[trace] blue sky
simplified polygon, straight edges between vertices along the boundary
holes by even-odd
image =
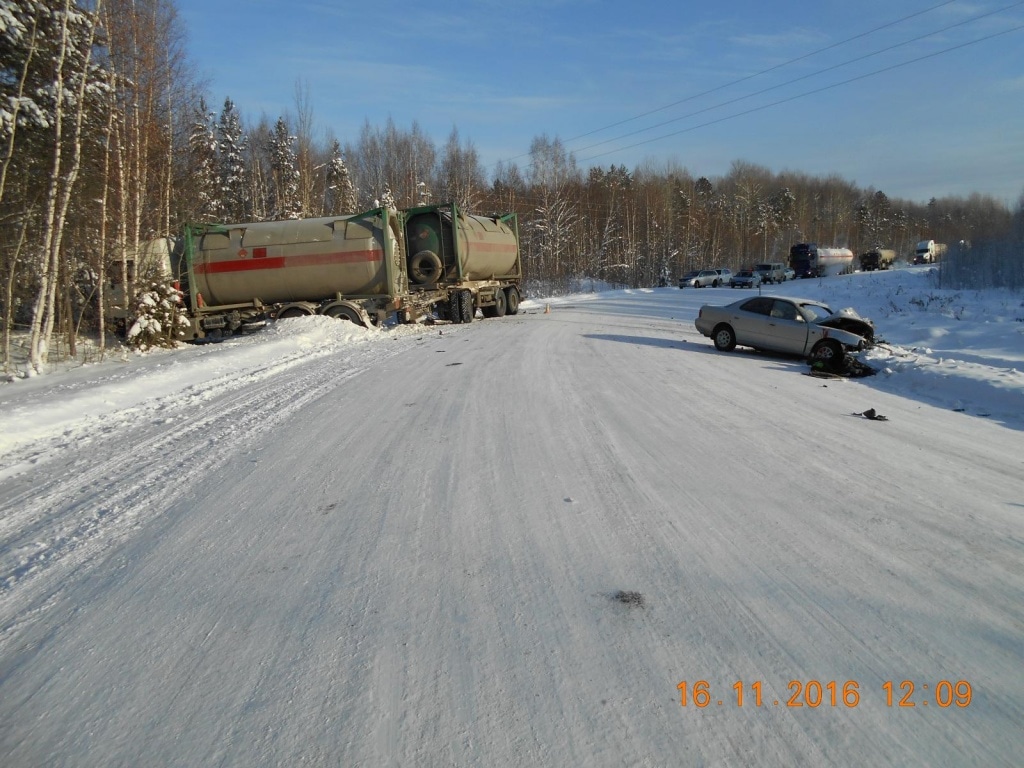
[[[211,106],[217,110],[229,96],[247,120],[296,114],[296,92],[301,87],[312,106],[315,130],[354,143],[365,121],[382,128],[390,117],[401,130],[416,124],[441,148],[455,127],[463,141],[472,141],[488,171],[501,159],[526,166],[531,139],[541,135],[560,138],[581,165],[681,166],[695,175],[722,176],[736,160],[818,176],[832,174],[892,196],[924,202],[933,196],[987,194],[1014,206],[1024,191],[1024,2],[824,0],[778,4],[739,0],[692,4],[671,0],[582,0],[349,3],[318,0],[271,1],[176,0],[187,30],[189,55],[207,82]]]

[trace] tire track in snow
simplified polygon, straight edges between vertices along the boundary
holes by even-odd
[[[81,437],[68,446],[66,438],[55,438],[48,451],[30,447],[38,466],[19,481],[26,488],[2,503],[0,515],[0,650],[24,626],[37,620],[59,597],[62,582],[71,574],[86,568],[164,512],[179,489],[222,464],[226,458],[287,421],[290,415],[383,360],[409,347],[409,338],[386,337],[370,347],[346,348],[344,355],[300,353],[270,365],[229,373],[183,392],[113,414],[102,421],[102,436]],[[70,467],[67,471],[53,471],[58,464]]]

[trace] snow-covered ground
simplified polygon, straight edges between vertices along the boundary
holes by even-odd
[[[0,385],[0,766],[291,765],[1019,765],[1024,703],[1024,297],[1010,293],[938,290],[930,267],[791,283],[774,292],[819,299],[873,318],[883,343],[862,355],[880,374],[855,381],[814,379],[800,360],[745,351],[721,354],[692,325],[700,304],[736,301],[744,292],[729,289],[620,291],[525,303],[519,316],[464,324],[367,331],[328,319],[289,320],[223,344],[158,351]],[[888,422],[853,415],[874,407]]]

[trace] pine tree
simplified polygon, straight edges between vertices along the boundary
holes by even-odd
[[[397,209],[397,204],[393,193],[389,184],[385,183],[383,192],[378,202],[379,206],[392,210]]]
[[[233,102],[227,97],[217,126],[219,158],[219,196],[222,216],[228,221],[241,221],[245,219],[247,210],[245,191],[245,165],[244,158],[247,142],[242,130],[240,118]]]
[[[293,147],[296,137],[289,134],[288,126],[283,117],[278,119],[270,141],[272,181],[271,186],[271,218],[279,220],[301,218],[302,212],[299,197],[299,174],[296,168],[296,159]]]
[[[223,208],[217,192],[218,169],[217,160],[218,144],[213,123],[214,113],[208,109],[205,99],[201,98],[194,109],[192,120],[189,127],[188,148],[190,164],[190,182],[195,194],[196,208],[191,218],[197,222],[212,222],[220,219]]]
[[[139,292],[136,298],[126,342],[130,347],[141,350],[145,350],[155,347],[174,347],[183,338],[189,322],[183,311],[184,302],[182,292],[166,282],[156,282],[151,284],[147,290]]]
[[[357,207],[356,194],[347,165],[339,142],[335,138],[331,147],[331,156],[326,173],[327,189],[325,211],[326,215],[337,215],[355,212]]]

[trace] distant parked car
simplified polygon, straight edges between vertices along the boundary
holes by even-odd
[[[860,349],[872,344],[874,340],[874,325],[849,308],[836,312],[825,304],[811,300],[777,296],[759,295],[721,306],[703,305],[694,324],[699,332],[712,339],[716,348],[721,351],[730,351],[738,345],[804,356],[813,362],[822,362],[826,368],[836,369],[842,364],[846,351]]]
[[[730,287],[734,288],[738,287],[743,288],[755,288],[761,286],[761,280],[759,275],[750,270],[741,270],[733,275],[729,282]]]
[[[689,272],[680,279],[679,284],[680,289],[688,287],[717,287],[720,283],[720,278],[718,272],[712,269],[706,270],[696,270]]]
[[[794,280],[796,276],[795,270],[790,267],[786,267],[784,271],[785,276],[784,280]]]
[[[729,284],[730,281],[733,274],[730,269],[726,268],[720,268],[715,270],[719,276],[719,281],[718,285],[724,286]]]

